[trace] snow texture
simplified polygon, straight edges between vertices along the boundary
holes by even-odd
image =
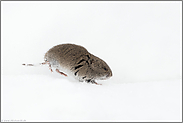
[[[181,29],[182,25],[182,8],[181,1],[169,2],[111,2],[81,2],[77,1],[65,2],[33,2],[29,1],[25,2],[2,1],[1,4],[1,92],[1,117],[2,121],[182,121],[182,115],[182,52],[182,33]],[[50,47],[64,43],[72,43],[84,46],[91,53],[99,57],[108,63],[114,75],[108,80],[97,81],[102,86],[86,83],[78,82],[71,78],[63,76],[55,72],[51,73],[47,66],[40,66],[34,67],[22,66],[23,63],[41,63],[46,52]]]

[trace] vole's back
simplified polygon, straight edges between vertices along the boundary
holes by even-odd
[[[46,62],[47,61],[51,62],[52,66],[57,67],[62,67],[66,69],[73,69],[71,68],[76,67],[77,63],[83,59],[84,58],[88,58],[86,57],[91,55],[90,54],[84,47],[72,44],[60,44],[62,45],[58,45],[52,48],[46,53],[44,58]],[[60,65],[62,66],[57,66]]]

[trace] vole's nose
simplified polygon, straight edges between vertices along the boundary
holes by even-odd
[[[112,76],[112,72],[110,72],[106,77],[108,78]]]

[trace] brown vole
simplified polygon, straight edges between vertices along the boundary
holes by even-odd
[[[90,53],[83,47],[78,45],[72,44],[62,44],[55,46],[47,51],[44,57],[45,62],[40,64],[48,64],[51,71],[53,71],[52,69],[63,75],[68,76],[64,73],[66,73],[70,76],[74,76],[73,77],[81,82],[85,81],[97,84],[99,84],[94,81],[96,80],[100,80],[109,78],[112,76],[112,72],[108,65],[101,59],[95,56]],[[32,64],[24,64],[22,65],[33,66],[33,64]]]

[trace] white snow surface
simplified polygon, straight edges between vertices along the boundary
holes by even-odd
[[[100,86],[91,84],[72,81],[65,79],[60,79],[59,76],[55,77],[48,76],[42,75],[23,75],[15,76],[2,76],[2,110],[2,120],[12,120],[41,121],[181,121],[181,111],[182,107],[181,100],[181,80],[152,81],[154,82],[128,83],[121,83],[116,79],[112,79],[107,81],[100,82],[104,85]]]
[[[1,87],[1,117],[2,121],[135,121],[182,121],[182,28],[182,5],[181,1],[160,1],[162,2],[149,1],[145,2],[135,1],[128,2],[124,1],[114,2],[110,1],[102,2],[86,2],[72,1],[68,2],[56,1],[39,1],[35,2],[31,1],[1,1]],[[63,76],[55,72],[51,73],[47,66],[40,66],[34,67],[22,66],[23,63],[39,63],[43,62],[44,55],[52,46],[65,43],[72,43],[84,46],[91,53],[102,59],[108,64],[114,74],[110,79],[98,81],[102,86],[92,84],[79,82],[71,78]]]

